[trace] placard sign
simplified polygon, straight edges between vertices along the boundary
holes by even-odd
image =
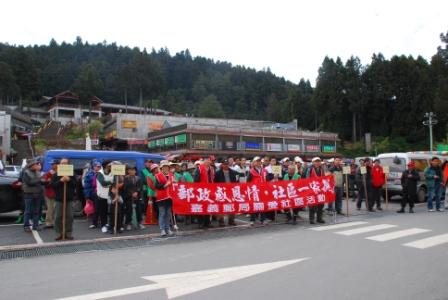
[[[367,174],[367,168],[364,166],[363,165],[360,169],[361,174],[363,175]]]
[[[111,174],[115,176],[119,176],[126,175],[126,166],[124,165],[111,165]]]
[[[73,176],[74,174],[74,166],[72,165],[58,165],[57,168],[57,176]]]
[[[272,167],[272,172],[275,176],[276,175],[280,176],[282,172],[282,167],[277,165],[273,166]]]
[[[346,175],[347,175],[351,174],[351,167],[349,166],[344,166],[343,169],[343,174]]]

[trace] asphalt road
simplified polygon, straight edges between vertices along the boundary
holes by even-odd
[[[415,214],[378,213],[354,217],[344,224],[345,228],[273,225],[255,229],[228,231],[216,238],[212,232],[180,239],[167,240],[154,246],[107,251],[36,257],[28,259],[0,261],[0,277],[1,299],[52,299],[110,291],[114,291],[110,295],[121,295],[110,299],[169,299],[178,296],[178,299],[382,299],[448,299],[448,212],[427,213],[425,207],[420,207]],[[149,281],[141,277],[160,275],[174,273],[173,278],[150,277]],[[200,271],[186,276],[178,273]],[[228,270],[220,269],[240,267]]]

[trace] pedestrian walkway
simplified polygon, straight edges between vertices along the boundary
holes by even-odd
[[[419,238],[409,242],[400,245],[403,246],[419,249],[426,249],[443,245],[448,246],[448,233],[444,234],[439,234],[422,238],[421,235],[428,234],[433,230],[424,228],[415,228],[417,227],[400,229],[398,225],[390,224],[371,224],[368,222],[360,221],[354,222],[349,222],[332,225],[309,228],[309,230],[319,232],[328,232],[349,237],[356,237],[360,236],[364,239],[377,242],[387,242],[407,238]],[[384,233],[373,235],[365,236],[366,234],[375,233],[383,232]],[[341,231],[340,229],[345,229]],[[393,229],[393,231],[388,231]]]

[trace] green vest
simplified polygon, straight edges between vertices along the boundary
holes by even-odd
[[[191,174],[189,173],[191,172],[185,171],[187,172],[183,172],[182,176],[184,177],[185,181],[185,182],[190,183],[194,182],[194,180]]]
[[[297,173],[294,173],[292,180],[296,180],[300,179],[300,177],[299,173],[295,172]],[[284,175],[283,180],[291,180],[289,179],[289,175],[288,173]]]
[[[154,183],[155,183],[155,178],[153,174],[146,168],[145,167],[142,171],[143,176],[144,178],[143,187],[143,191],[145,191],[147,192],[147,196],[154,197],[156,196],[156,192],[147,185],[147,181],[149,176]]]

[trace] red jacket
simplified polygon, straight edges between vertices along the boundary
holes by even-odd
[[[156,202],[162,201],[170,198],[169,191],[169,187],[165,188],[166,187],[162,187],[168,182],[168,180],[165,175],[161,172],[160,172],[155,175],[156,183]]]
[[[52,199],[54,199],[56,195],[55,196],[55,192],[51,184],[51,180],[53,176],[54,172],[53,170],[53,172],[50,170],[43,175],[43,179],[45,180],[45,197]]]
[[[199,166],[200,182],[203,183],[213,183],[214,181],[215,174],[214,169],[211,165],[210,168],[210,176],[211,182],[209,179],[209,175],[205,165],[201,165]]]
[[[380,187],[385,184],[385,175],[381,166],[373,166],[371,175],[372,177],[372,186],[377,188]]]
[[[250,182],[253,183],[257,183],[266,182],[266,179],[267,173],[265,169],[266,168],[262,168],[260,174],[255,168],[251,168],[250,171],[251,178]]]

